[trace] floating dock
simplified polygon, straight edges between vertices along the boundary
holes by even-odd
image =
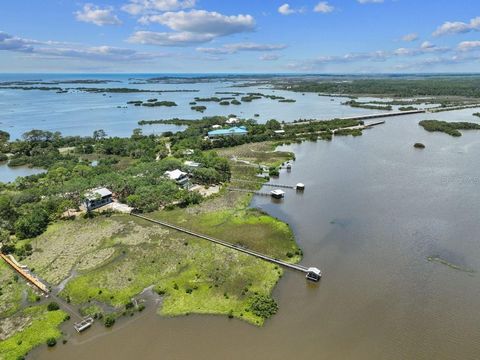
[[[91,317],[86,317],[81,321],[74,324],[74,329],[79,333],[80,333],[91,327],[91,326],[94,322],[94,319]]]
[[[195,237],[200,238],[225,247],[244,253],[281,266],[286,268],[305,273],[308,280],[313,281],[319,281],[322,275],[321,271],[314,267],[306,267],[302,265],[289,263],[288,262],[271,257],[252,250],[247,249],[240,246],[189,230],[185,228],[174,225],[158,220],[146,217],[139,214],[131,213],[130,215],[172,229]]]

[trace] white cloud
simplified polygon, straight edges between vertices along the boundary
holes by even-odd
[[[456,21],[458,22],[446,22],[436,29],[433,34],[434,36],[438,36],[456,34],[466,33],[474,31],[480,31],[480,17],[472,18],[468,23],[462,22]]]
[[[90,23],[92,23],[98,26],[109,25],[119,25],[122,23],[118,17],[113,13],[113,7],[109,7],[101,8],[92,4],[85,4],[82,10],[75,12],[76,18],[79,21]]]
[[[321,1],[314,7],[314,11],[316,12],[323,13],[329,13],[333,11],[334,11],[335,8],[327,2],[325,1]]]
[[[122,10],[132,15],[136,15],[152,13],[168,11],[173,11],[183,9],[194,8],[196,1],[194,0],[130,0],[129,3],[123,6]]]
[[[276,51],[285,49],[288,46],[281,44],[268,44],[246,43],[235,43],[233,44],[226,44],[221,47],[217,48],[209,47],[210,48],[201,47],[197,48],[197,51],[210,54],[232,54],[236,53],[240,51]]]
[[[172,30],[172,32],[136,31],[128,40],[129,42],[162,46],[183,46],[202,43],[210,41],[218,37],[226,36],[238,33],[254,31],[255,25],[255,19],[250,15],[237,15],[229,16],[221,14],[217,12],[211,12],[203,10],[189,10],[191,11],[167,12],[162,14],[148,15],[142,16],[139,21],[144,24],[157,23],[165,26]]]
[[[289,7],[291,6],[287,3],[285,3],[278,8],[278,12],[283,15],[288,15],[293,14],[299,11]]]
[[[357,2],[361,4],[374,3],[382,3],[385,1],[383,0],[357,0]]]
[[[148,45],[167,46],[187,46],[207,42],[212,40],[216,37],[211,34],[199,34],[188,32],[163,32],[141,31],[137,31],[127,39],[128,42],[133,43]]]
[[[419,37],[417,33],[411,33],[404,35],[402,38],[403,41],[408,42],[412,42],[418,40]]]
[[[41,41],[22,38],[8,34],[4,32],[0,32],[0,50],[17,52],[29,54],[33,56],[42,56],[48,58],[79,58],[89,60],[116,62],[129,61],[141,61],[154,59],[166,55],[164,54],[140,53],[134,50],[107,46],[101,46],[91,47],[78,44],[69,44],[52,41]]]
[[[281,57],[277,54],[264,54],[259,57],[259,60],[266,61],[274,61],[279,59]]]
[[[475,50],[480,49],[480,41],[462,41],[458,46],[458,50],[463,52]]]
[[[428,41],[424,41],[421,45],[421,49],[425,50],[432,49],[436,47],[435,45]]]
[[[139,21],[144,24],[157,23],[166,26],[175,31],[182,31],[195,33],[208,34],[216,36],[222,36],[254,30],[255,24],[255,19],[250,15],[237,15],[229,16],[221,14],[217,12],[210,12],[203,10],[192,10],[190,11],[168,12],[161,14],[143,16]]]

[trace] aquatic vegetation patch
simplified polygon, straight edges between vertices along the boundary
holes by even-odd
[[[439,256],[430,256],[426,259],[430,262],[438,263],[449,267],[453,269],[471,274],[475,273],[476,271],[475,270],[464,267],[450,262],[444,259]]]
[[[459,130],[480,130],[480,124],[476,123],[464,122],[450,122],[435,120],[424,120],[419,122],[419,125],[423,127],[426,131],[433,132],[442,132],[454,137],[458,137],[463,136]]]

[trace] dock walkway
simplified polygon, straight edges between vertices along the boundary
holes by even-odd
[[[255,251],[247,249],[237,245],[221,240],[205,235],[192,231],[185,228],[170,224],[163,221],[158,220],[147,217],[139,214],[131,213],[131,215],[156,224],[175,230],[182,232],[195,237],[200,238],[225,247],[244,253],[281,266],[286,268],[305,273],[309,274],[309,268],[302,265],[289,263],[275,258],[273,258]]]
[[[266,183],[259,182],[246,180],[236,179],[231,179],[231,182],[235,182],[246,183],[255,184],[259,186],[263,186],[281,188],[296,189],[296,186],[284,184]]]

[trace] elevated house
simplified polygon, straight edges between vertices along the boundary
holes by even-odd
[[[212,139],[213,138],[225,136],[243,136],[248,134],[246,127],[242,126],[238,127],[234,127],[222,129],[214,130],[208,132],[208,138]]]
[[[113,200],[112,193],[109,189],[105,188],[98,188],[92,190],[85,194],[85,198],[84,202],[87,212],[101,207],[111,203]]]
[[[178,169],[176,169],[171,171],[167,171],[163,174],[169,179],[175,181],[178,185],[183,186],[185,186],[188,182],[189,181],[188,174]]]
[[[229,118],[226,122],[226,124],[229,124],[230,125],[239,123],[239,119],[234,117]]]

